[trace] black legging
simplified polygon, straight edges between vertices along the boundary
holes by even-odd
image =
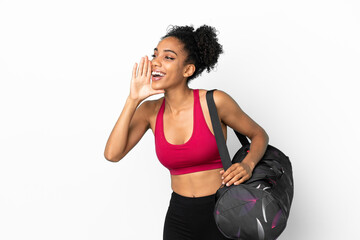
[[[163,235],[163,240],[228,240],[228,238],[224,237],[218,229],[215,223],[213,215],[213,211],[215,204],[215,194],[207,196],[194,198],[182,196],[174,192],[172,192],[170,203],[165,219]]]

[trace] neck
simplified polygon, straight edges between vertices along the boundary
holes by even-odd
[[[185,86],[181,88],[179,87],[175,89],[172,89],[166,90],[164,95],[165,99],[165,108],[167,108],[171,113],[176,114],[181,111],[190,107],[192,107],[193,103],[193,90],[191,89],[186,85]]]

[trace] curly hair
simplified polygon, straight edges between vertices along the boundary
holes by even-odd
[[[184,49],[188,55],[185,61],[186,64],[190,63],[195,65],[195,72],[187,79],[187,83],[188,82],[200,75],[206,69],[208,73],[214,68],[218,60],[220,54],[223,53],[223,48],[218,42],[217,36],[215,28],[207,25],[203,25],[194,31],[193,26],[172,26],[172,24],[166,35],[161,38],[162,40],[168,37],[174,37],[181,41],[184,45]]]

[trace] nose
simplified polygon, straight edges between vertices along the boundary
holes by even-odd
[[[159,58],[154,57],[151,61],[152,68],[161,66],[161,62],[157,59]]]

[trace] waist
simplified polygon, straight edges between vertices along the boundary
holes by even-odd
[[[202,197],[210,195],[215,194],[222,184],[222,181],[220,173],[221,168],[209,170],[179,175],[171,175],[171,186],[173,191],[182,196],[187,197]]]
[[[200,207],[206,205],[204,204],[209,204],[214,205],[215,203],[215,192],[214,194],[198,197],[189,197],[181,195],[173,191],[171,197],[170,203],[173,204],[179,204],[187,206],[198,206]]]

